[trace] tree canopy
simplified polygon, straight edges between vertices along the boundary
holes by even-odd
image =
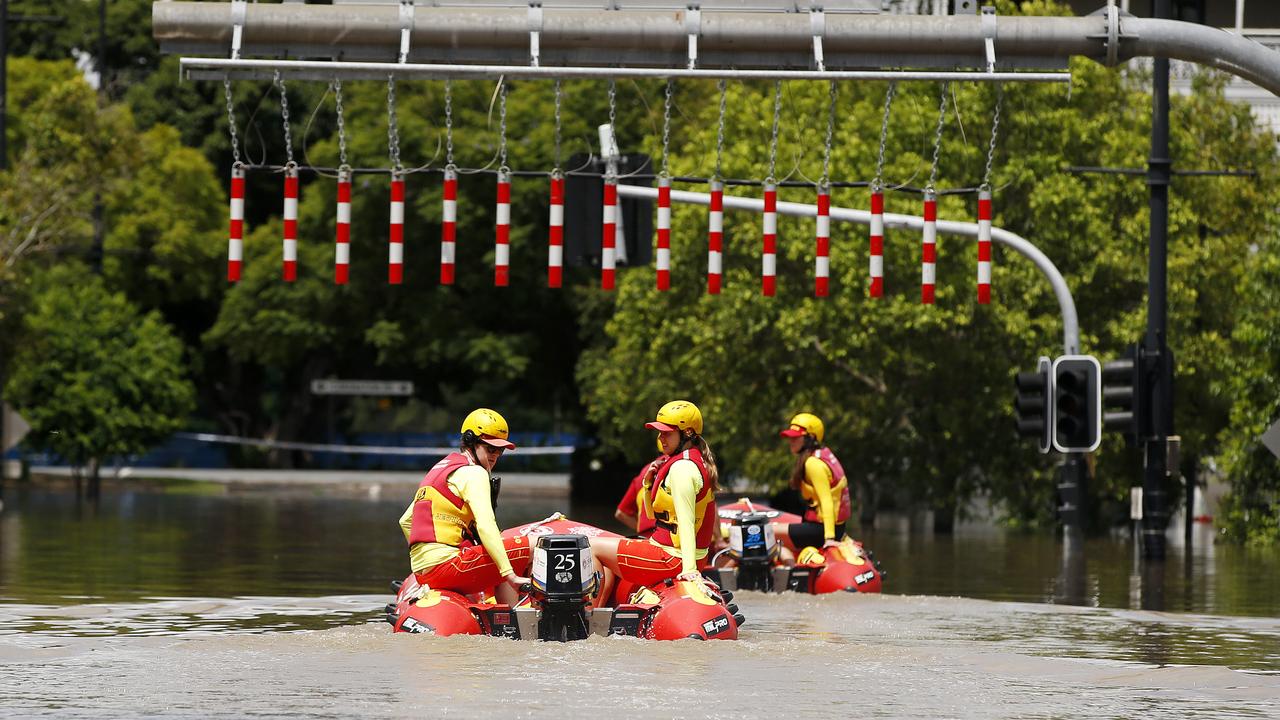
[[[299,281],[281,283],[281,174],[265,167],[249,171],[244,276],[237,285],[225,284],[228,118],[221,83],[179,82],[175,59],[159,57],[149,36],[145,1],[111,3],[106,93],[97,97],[66,56],[91,45],[97,22],[77,3],[64,3],[69,20],[55,33],[17,32],[10,67],[10,172],[0,174],[0,330],[28,345],[57,295],[44,289],[69,280],[62,267],[91,256],[94,199],[102,198],[105,258],[99,292],[109,317],[138,317],[158,345],[162,321],[182,345],[173,361],[195,385],[194,425],[278,439],[320,439],[325,424],[308,391],[310,379],[327,376],[412,378],[427,414],[410,418],[413,429],[450,430],[451,418],[477,404],[500,406],[517,430],[569,427],[600,438],[596,454],[640,463],[652,450],[641,424],[666,400],[682,396],[699,403],[727,475],[780,484],[790,461],[775,431],[797,410],[817,412],[868,505],[957,509],[979,494],[1001,503],[1012,523],[1033,526],[1051,522],[1052,466],[1011,431],[1012,375],[1042,355],[1061,355],[1059,309],[1043,276],[1016,254],[996,247],[992,305],[975,301],[976,250],[971,238],[940,237],[937,305],[920,306],[918,234],[890,229],[886,242],[886,297],[866,297],[867,229],[833,225],[831,296],[813,298],[813,221],[781,218],[778,297],[759,295],[760,217],[727,213],[725,291],[705,295],[706,210],[683,205],[673,215],[672,290],[659,293],[650,267],[624,268],[616,293],[601,292],[594,269],[568,267],[564,290],[545,288],[547,190],[545,178],[518,176],[512,185],[512,286],[492,288],[494,161],[500,119],[492,82],[453,82],[453,142],[460,177],[458,284],[439,287],[440,173],[446,151],[443,82],[398,82],[396,111],[408,185],[405,285],[386,285],[388,175],[357,174],[352,203],[351,284],[332,285],[335,184],[329,171],[304,171],[299,221]],[[1280,413],[1280,344],[1276,137],[1259,130],[1247,107],[1224,101],[1224,78],[1207,72],[1171,108],[1174,167],[1254,169],[1257,177],[1178,177],[1170,191],[1169,334],[1178,365],[1175,424],[1184,441],[1185,473],[1217,468],[1234,483],[1227,525],[1231,538],[1275,540],[1280,467],[1256,439]],[[1139,179],[1068,172],[1068,166],[1144,167],[1149,150],[1148,78],[1139,66],[1117,72],[1077,60],[1071,86],[1005,85],[993,171],[996,223],[1036,243],[1064,273],[1079,309],[1083,351],[1109,360],[1142,335],[1146,306],[1147,190]],[[934,83],[900,84],[886,135],[886,184],[888,212],[917,213],[930,166],[941,89]],[[949,87],[937,182],[940,188],[972,188],[981,181],[998,90],[989,84]],[[831,162],[833,180],[866,181],[874,177],[886,83],[840,84]],[[794,180],[818,179],[829,107],[826,83],[785,83],[776,175]],[[729,83],[722,174],[757,179],[767,172],[773,84]],[[669,148],[674,175],[709,176],[716,165],[716,84],[676,82]],[[510,82],[507,102],[508,164],[517,170],[549,170],[555,153],[551,82]],[[288,83],[295,158],[305,166],[334,167],[340,160],[333,87],[301,81]],[[347,162],[361,168],[388,168],[386,82],[347,82],[343,87]],[[268,82],[236,82],[232,109],[247,162],[277,167],[285,158],[279,94]],[[664,83],[620,81],[616,124],[622,147],[660,156]],[[607,109],[603,83],[565,81],[561,156],[591,151]],[[1097,457],[1096,493],[1104,509],[1119,511],[1136,468],[1118,438],[1109,438]],[[941,197],[941,219],[974,220],[975,195],[962,191]],[[36,372],[16,341],[0,351],[16,373]],[[865,188],[837,188],[833,204],[865,208]],[[1059,13],[1052,3],[1002,3],[999,12]],[[781,200],[813,202],[812,188],[783,188]],[[167,374],[172,407],[182,408]]]
[[[194,390],[186,375],[183,347],[156,312],[142,314],[119,292],[112,292],[84,267],[67,264],[50,271],[37,286],[30,311],[25,317],[23,341],[17,346],[4,394],[32,426],[27,442],[37,449],[51,451],[75,466],[89,466],[94,476],[102,460],[139,453],[183,426],[194,403]]]

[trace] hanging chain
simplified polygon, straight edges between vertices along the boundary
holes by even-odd
[[[879,192],[883,187],[883,173],[891,106],[896,90],[896,80],[889,84],[886,94],[884,106],[876,170],[874,179],[872,183],[872,192]]]
[[[454,169],[454,149],[452,131],[452,103],[451,80],[446,79],[444,89],[445,132],[446,138],[446,169]]]
[[[713,178],[717,180],[721,179],[722,175],[722,154],[724,139],[725,122],[726,112],[726,93],[727,87],[726,80],[722,79],[717,82],[719,94],[719,106],[717,128],[717,133],[715,155],[715,164]]]
[[[283,125],[287,165],[291,166],[295,164],[294,162],[291,133],[289,119],[289,113],[286,88],[279,71],[275,71],[274,81],[278,88],[280,95],[281,113]]]
[[[342,83],[340,79],[335,79],[333,84],[335,95],[336,119],[339,149],[339,168],[344,169],[348,168],[347,157],[347,151],[345,131],[345,122],[342,91]]]
[[[935,137],[932,162],[928,184],[926,186],[926,191],[933,192],[935,188],[939,164],[940,150],[945,120],[949,86],[949,82],[943,82],[937,127]]]
[[[608,149],[602,148],[602,154],[607,151],[611,153],[610,158],[606,163],[606,176],[611,178],[617,175],[617,158],[612,153],[618,149],[615,120],[616,118],[616,79],[610,78],[608,86],[608,111],[610,134],[612,139],[613,147]]]
[[[232,96],[231,83],[229,79],[224,79],[224,92],[226,101],[228,120],[228,125],[231,148],[233,155],[233,164],[237,166],[241,165],[241,157],[237,132],[237,127],[234,112],[234,106]]]
[[[991,134],[983,179],[980,189],[990,191],[991,187],[990,181],[996,146],[1001,113],[1001,109],[1004,97],[1003,87],[997,84],[997,95],[993,115]]]
[[[670,177],[669,154],[670,132],[670,120],[673,90],[673,82],[670,78],[666,80],[663,122],[662,149],[662,167],[660,175],[664,177]]]
[[[388,130],[389,154],[393,172],[398,172],[402,169],[400,153],[398,127],[397,123],[395,81],[394,76],[388,76]]]
[[[505,173],[509,173],[510,169],[507,164],[507,141],[506,118],[506,108],[507,88],[504,78],[500,78],[498,88],[499,114],[499,171]]]
[[[824,187],[829,185],[829,170],[833,144],[834,128],[836,119],[837,101],[837,86],[835,81],[831,81],[829,88],[829,110],[825,141],[823,161],[821,178],[819,184]]]
[[[775,173],[776,165],[776,159],[779,136],[779,131],[781,107],[781,100],[782,86],[781,81],[775,81],[772,128],[769,155],[768,173],[765,181],[768,183],[776,183]]]
[[[561,79],[556,79],[554,85],[554,168],[557,173],[561,168],[561,143],[562,125],[561,110],[562,94]]]

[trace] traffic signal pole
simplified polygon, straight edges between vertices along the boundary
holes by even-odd
[[[1153,105],[1150,156],[1148,166],[1148,183],[1150,190],[1150,219],[1147,328],[1144,340],[1144,371],[1150,374],[1151,433],[1144,441],[1143,510],[1141,545],[1144,558],[1163,560],[1166,551],[1164,535],[1169,512],[1166,491],[1168,440],[1173,430],[1172,400],[1173,364],[1167,342],[1167,257],[1168,193],[1171,165],[1169,154],[1169,62],[1167,58],[1155,57],[1153,69]],[[1155,0],[1152,13],[1157,20],[1171,18],[1171,0]]]

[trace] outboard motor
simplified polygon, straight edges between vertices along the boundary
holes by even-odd
[[[739,589],[767,591],[773,590],[773,579],[771,571],[771,557],[775,544],[774,532],[767,514],[756,512],[745,512],[736,517],[729,529],[729,539],[731,551],[738,559],[737,585]]]
[[[537,626],[537,634],[540,639],[561,641],[585,639],[590,634],[590,612],[587,607],[587,599],[596,589],[597,579],[587,536],[573,534],[552,534],[539,536],[534,551],[532,562],[532,596],[541,608]]]

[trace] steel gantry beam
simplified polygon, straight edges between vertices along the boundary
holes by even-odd
[[[1063,69],[1070,57],[1081,56],[1112,65],[1139,57],[1161,57],[1192,62],[1226,71],[1280,95],[1280,54],[1241,36],[1193,23],[1127,16],[1112,7],[1086,17],[1011,17],[900,15],[827,11],[819,25],[811,12],[762,12],[645,8],[613,10],[539,6],[535,19],[529,7],[473,7],[417,6],[409,16],[396,4],[256,4],[242,5],[240,56],[277,59],[393,62],[398,60],[403,38],[408,37],[406,64],[447,65],[530,66],[531,49],[537,53],[540,66],[688,68],[693,57],[701,70],[764,69],[819,72],[815,58],[815,37],[820,37],[825,69],[838,70],[898,68],[945,70],[987,68],[986,39],[992,37],[997,71]],[[229,57],[236,24],[231,3],[157,2],[153,6],[153,33],[165,53]],[[203,70],[207,77],[225,77],[227,67]],[[188,67],[191,77],[201,77],[199,67]]]

